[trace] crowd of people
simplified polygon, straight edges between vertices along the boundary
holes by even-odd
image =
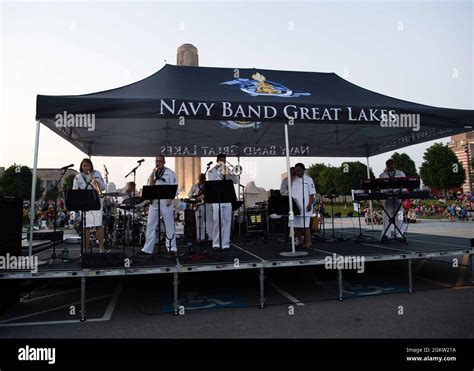
[[[417,200],[406,200],[403,202],[404,218],[405,221],[409,220],[410,223],[416,223],[419,218],[436,218],[447,219],[452,222],[459,221],[466,221],[473,220],[474,214],[474,197],[468,193],[464,194],[458,194],[448,198],[448,200],[442,198],[428,202]],[[375,224],[382,224],[382,211],[375,207],[373,211],[373,216]],[[366,224],[371,224],[371,216],[368,206],[363,210]]]
[[[471,219],[471,215],[474,209],[474,201],[469,193],[465,194],[460,194],[448,200],[443,199],[439,199],[437,203],[433,202],[428,204],[424,203],[415,203],[412,207],[417,217],[421,217],[425,218],[430,217],[444,217],[453,222],[456,221],[467,221]]]
[[[70,213],[65,207],[64,199],[60,198],[55,201],[42,198],[35,202],[37,213],[36,211],[35,225],[38,230],[54,229],[54,223],[56,223],[56,228],[75,228],[80,221],[80,213],[72,211]],[[25,203],[24,208],[24,215],[29,215],[29,203]]]

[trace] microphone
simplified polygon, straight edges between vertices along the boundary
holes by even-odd
[[[214,161],[211,161],[205,166],[209,167],[213,162]]]
[[[65,170],[69,168],[74,167],[74,164],[70,164],[70,165],[62,167],[60,170]]]
[[[106,174],[108,175],[109,174],[108,170],[105,165],[104,163],[104,169]]]
[[[140,159],[142,160],[138,160],[137,163],[141,163],[145,161],[144,159]]]

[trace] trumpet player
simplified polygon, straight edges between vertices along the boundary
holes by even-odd
[[[220,237],[222,240],[222,249],[230,249],[230,238],[232,218],[232,203],[221,203],[220,211],[221,217],[221,225],[219,222],[219,203],[212,203],[213,219],[213,248],[216,249],[220,247]],[[235,185],[238,181],[237,176],[226,165],[226,154],[219,154],[217,157],[217,165],[208,172],[208,180],[231,180]]]
[[[152,254],[154,249],[156,238],[156,229],[158,225],[158,207],[160,207],[160,214],[163,219],[165,229],[166,241],[166,247],[173,257],[177,252],[173,208],[171,199],[160,199],[160,205],[158,205],[158,200],[154,200],[153,202],[149,207],[146,234],[146,242],[140,254]],[[177,177],[174,171],[165,166],[166,161],[164,155],[157,155],[155,161],[155,167],[148,180],[148,185],[161,185],[159,184],[172,185],[177,184]]]
[[[75,176],[73,184],[73,189],[80,189],[84,190],[91,189],[96,190],[100,196],[106,187],[105,182],[100,172],[94,169],[93,165],[90,159],[86,158],[81,161],[80,168],[80,173]],[[105,252],[104,245],[104,233],[102,225],[103,217],[103,201],[101,197],[101,206],[100,210],[91,210],[86,212],[85,217],[85,224],[83,232],[86,250],[89,248],[90,242],[90,228],[95,227],[97,239],[99,244],[99,248],[101,253]]]

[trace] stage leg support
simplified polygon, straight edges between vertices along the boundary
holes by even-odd
[[[260,268],[259,283],[260,281],[260,308],[264,308],[265,304],[264,284],[265,277],[264,274],[264,267]]]
[[[412,259],[408,259],[408,291],[411,295],[413,292],[413,288],[412,271]]]
[[[85,322],[86,320],[86,305],[85,307],[86,299],[86,276],[82,276],[81,279],[81,301],[80,320],[81,322]],[[87,274],[87,269],[86,272]]]
[[[342,269],[338,269],[338,282],[339,296],[338,300],[341,301],[343,300],[343,290],[342,273]]]
[[[468,255],[470,256],[470,262],[471,278],[471,284],[474,284],[474,255],[472,254]]]
[[[179,313],[179,304],[178,291],[179,281],[178,276],[178,272],[175,272],[173,273],[174,277],[173,282],[174,300],[173,304],[174,308],[174,315],[178,315]]]

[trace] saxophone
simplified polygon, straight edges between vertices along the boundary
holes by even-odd
[[[92,178],[91,184],[96,191],[99,195],[100,198],[103,198],[105,196],[103,192],[100,189],[100,187],[98,183],[92,173],[91,174],[91,180]]]

